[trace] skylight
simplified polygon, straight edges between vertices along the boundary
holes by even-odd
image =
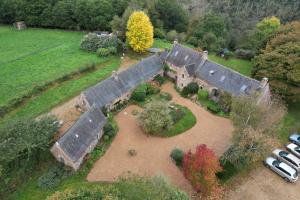
[[[216,72],[214,70],[210,70],[209,73],[211,75],[212,75]]]
[[[243,92],[245,92],[247,88],[247,86],[246,85],[242,85],[241,89],[239,89]]]
[[[220,82],[223,82],[225,80],[225,76],[224,75],[220,78]]]
[[[188,55],[186,55],[184,59],[186,62],[188,58]]]
[[[174,55],[175,56],[179,55],[178,54],[178,51],[176,51]]]

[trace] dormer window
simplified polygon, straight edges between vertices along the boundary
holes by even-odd
[[[246,92],[247,86],[246,85],[242,85],[241,89],[239,90],[242,92]]]
[[[186,62],[188,58],[188,55],[186,55],[184,59]]]

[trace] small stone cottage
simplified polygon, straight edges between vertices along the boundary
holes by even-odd
[[[77,122],[67,130],[67,131],[52,147],[50,151],[58,161],[74,169],[75,171],[78,170],[85,156],[92,151],[99,141],[103,135],[103,128],[107,121],[106,117],[103,114],[99,108],[93,106],[79,118]]]
[[[27,27],[24,21],[18,21],[20,22],[16,22],[12,25],[18,30],[22,30],[27,28]]]
[[[158,55],[154,55],[144,59],[138,63],[124,71],[120,72],[114,72],[112,76],[108,78],[94,86],[88,89],[81,94],[79,105],[85,109],[89,109],[92,105],[96,105],[99,109],[105,107],[110,110],[119,103],[129,99],[133,90],[141,83],[153,80],[154,77],[159,74],[163,75],[163,62]]]
[[[189,83],[194,82],[198,83],[199,86],[209,91],[210,98],[214,100],[218,100],[221,91],[225,91],[229,93],[234,96],[245,95],[249,94],[252,92],[260,92],[260,100],[267,101],[269,100],[270,94],[268,80],[266,77],[259,81],[243,75],[233,70],[209,60],[208,59],[208,53],[209,52],[205,51],[201,53],[196,51],[189,48],[183,47],[182,45],[175,43],[172,49],[168,54],[165,59],[166,64],[170,67],[166,74],[175,80],[177,87],[181,89],[189,84]]]

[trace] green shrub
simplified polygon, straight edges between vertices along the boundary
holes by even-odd
[[[190,83],[185,87],[182,89],[181,94],[181,95],[185,97],[189,95],[190,94],[196,94],[198,92],[199,88],[198,84],[194,82]]]
[[[109,49],[107,48],[99,48],[97,51],[97,55],[101,57],[105,57],[109,55],[110,53]]]
[[[180,149],[177,148],[173,149],[170,155],[170,156],[175,162],[176,166],[181,167],[182,167],[184,152]]]
[[[220,106],[216,103],[212,101],[209,101],[208,105],[207,103],[207,109],[213,113],[217,114],[217,113],[221,112]]]
[[[160,88],[154,86],[150,84],[147,84],[147,93],[146,91],[147,95],[158,94],[160,92]]]
[[[113,55],[117,53],[117,48],[115,47],[108,47],[108,50],[111,55]]]
[[[156,75],[158,76],[155,76],[154,81],[157,81],[155,82],[159,83],[160,86],[164,84],[165,80],[165,78],[160,75]]]
[[[209,96],[209,95],[208,91],[204,90],[199,90],[198,95],[198,99],[201,100],[207,100]]]
[[[174,123],[174,124],[184,117],[185,113],[182,109],[178,108],[176,108],[172,110],[171,109],[170,114],[171,116]]]
[[[166,37],[166,32],[161,28],[155,28],[154,31],[154,37],[156,38],[165,39]]]
[[[232,177],[238,173],[238,171],[234,165],[229,161],[220,161],[222,168],[223,166],[223,171],[217,173],[216,176],[223,182],[224,182],[228,180]]]
[[[72,173],[71,170],[67,170],[61,163],[59,163],[55,165],[50,167],[46,173],[39,177],[38,182],[38,186],[41,188],[47,189],[52,188],[58,185],[63,179],[67,177]]]
[[[148,85],[144,83],[142,84],[140,84],[133,92],[131,96],[131,100],[132,99],[138,102],[142,102],[146,100],[145,99],[147,95]]]
[[[121,42],[120,41],[116,36],[108,35],[104,35],[100,36],[94,33],[90,33],[86,35],[85,35],[82,41],[81,42],[81,48],[85,50],[90,51],[96,52],[99,48],[105,48],[114,47],[117,49],[121,46]]]
[[[172,99],[172,95],[166,92],[162,92],[161,94],[160,92],[160,98],[167,101],[171,101]]]
[[[175,30],[171,30],[173,31],[168,32],[166,38],[167,40],[172,42],[178,39],[178,34]]]

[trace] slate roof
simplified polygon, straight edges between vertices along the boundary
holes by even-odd
[[[214,62],[208,60],[200,67],[199,67],[195,73],[195,76],[199,78],[204,80],[210,84],[214,86],[230,93],[235,96],[238,96],[242,94],[249,94],[249,92],[260,89],[260,82],[254,79],[245,76]]]
[[[106,117],[103,114],[100,109],[93,106],[88,111],[81,115],[81,116],[69,130],[57,141],[62,150],[67,154],[69,158],[75,162],[84,156],[86,151],[89,146],[95,139],[98,140],[97,136],[102,128],[103,128],[107,121]],[[100,139],[101,137],[103,135],[100,135]]]
[[[203,60],[200,53],[189,48],[184,47],[179,44],[175,44],[172,50],[167,57],[166,61],[178,67],[185,67],[190,76],[194,76],[204,80],[214,87],[219,88],[230,93],[235,96],[243,94],[247,94],[251,91],[260,89],[260,82],[254,79],[245,76],[235,71],[224,66],[208,60]]]
[[[90,88],[83,92],[87,100],[90,105],[95,105],[99,108],[106,106],[111,103],[116,99],[120,97],[124,94],[130,91],[143,82],[148,80],[152,77],[158,74],[163,67],[163,63],[158,55],[153,55],[141,61],[135,65],[117,74],[116,78],[112,76],[102,81],[96,85]]]
[[[182,67],[186,65],[196,63],[200,63],[203,61],[202,58],[202,54],[189,48],[183,47],[183,46],[179,44],[175,44],[172,49],[168,56],[167,55],[166,61],[178,67]]]

